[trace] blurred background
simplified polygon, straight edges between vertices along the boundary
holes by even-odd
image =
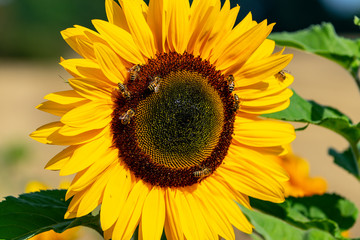
[[[33,180],[41,181],[54,188],[58,187],[60,180],[57,172],[48,171],[43,169],[47,161],[63,148],[59,147],[43,145],[32,140],[27,136],[38,127],[49,122],[58,120],[58,118],[35,109],[47,93],[70,89],[65,82],[69,76],[58,64],[60,56],[71,58],[76,56],[61,37],[60,31],[75,24],[92,28],[91,19],[106,19],[105,15],[104,0],[50,0],[0,0],[0,111],[0,200],[6,195],[17,195],[24,192],[26,184]],[[269,22],[277,22],[273,31],[293,31],[305,28],[312,24],[318,24],[325,21],[333,24],[338,34],[353,37],[359,37],[359,27],[353,25],[353,15],[360,15],[360,0],[232,0],[231,5],[241,5],[239,21],[251,10],[255,20],[260,21],[267,18]],[[321,104],[333,106],[346,114],[356,123],[360,121],[360,114],[359,110],[360,98],[359,92],[351,77],[338,65],[323,58],[291,49],[285,50],[295,55],[293,60],[286,70],[296,77],[292,87],[304,98],[314,100]],[[332,159],[327,153],[329,146],[341,152],[348,147],[347,142],[338,135],[320,127],[311,126],[305,131],[299,133],[293,145],[294,152],[310,161],[311,176],[321,176],[328,181],[328,192],[335,192],[352,200],[360,209],[360,185],[357,180],[332,163]],[[353,237],[360,237],[360,226],[359,221],[349,234]],[[101,239],[91,232],[85,231],[83,239]],[[70,176],[67,180],[72,181]]]

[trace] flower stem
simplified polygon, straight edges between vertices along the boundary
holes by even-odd
[[[351,69],[348,69],[349,72],[354,79],[356,83],[359,90],[360,92],[360,85],[359,70],[359,66],[356,67]]]
[[[352,142],[351,141],[350,146],[351,147],[355,160],[357,161],[358,169],[360,168],[360,155],[359,148],[358,148],[356,143]]]

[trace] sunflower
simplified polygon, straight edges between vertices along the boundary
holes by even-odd
[[[159,239],[164,229],[168,239],[218,239],[219,235],[227,239],[234,239],[233,226],[246,233],[252,232],[252,226],[239,208],[238,203],[250,209],[248,196],[274,202],[283,202],[284,192],[281,182],[288,180],[286,172],[277,164],[265,156],[279,154],[284,151],[283,146],[295,138],[294,129],[290,124],[262,118],[258,115],[279,111],[288,107],[292,92],[288,87],[294,78],[283,70],[291,60],[292,55],[284,55],[282,51],[274,53],[275,43],[267,38],[274,26],[266,21],[259,23],[253,21],[250,13],[234,27],[240,6],[231,8],[228,0],[221,6],[220,0],[194,0],[190,6],[189,0],[153,0],[147,5],[141,0],[120,0],[118,4],[111,0],[106,0],[106,10],[108,21],[92,20],[96,32],[77,25],[62,32],[64,39],[82,58],[62,60],[60,64],[74,77],[68,81],[72,89],[45,95],[46,102],[39,105],[38,109],[60,116],[61,120],[42,126],[30,135],[41,143],[69,146],[49,161],[45,168],[52,170],[60,170],[60,175],[76,174],[67,192],[66,199],[73,197],[64,218],[82,217],[101,204],[100,218],[106,239],[129,239],[138,226],[140,239]]]
[[[321,195],[325,193],[327,189],[327,183],[325,179],[321,177],[309,177],[309,163],[304,159],[293,153],[291,146],[290,145],[286,147],[288,153],[283,156],[277,157],[275,159],[287,172],[289,176],[289,181],[282,183],[284,184],[285,194],[286,197],[290,196],[299,197],[315,195],[316,194]]]

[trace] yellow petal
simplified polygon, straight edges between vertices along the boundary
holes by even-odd
[[[288,175],[286,171],[280,166],[276,162],[272,161],[264,160],[264,155],[256,151],[250,149],[246,146],[237,146],[231,143],[228,154],[225,159],[226,163],[231,166],[233,165],[238,166],[243,166],[244,168],[257,169],[255,168],[261,169],[265,172],[268,172],[271,176],[279,181],[288,181]]]
[[[82,97],[73,90],[68,90],[66,91],[56,92],[48,94],[43,98],[53,102],[61,104],[71,104],[75,103],[80,102],[87,99]]]
[[[231,32],[226,37],[226,42],[233,42],[241,36],[246,32],[257,25],[257,23],[256,22],[252,20],[252,15],[250,11],[245,18],[233,28]]]
[[[76,194],[71,200],[66,213],[65,214],[64,218],[66,219],[75,218],[77,214],[77,211],[79,207],[79,205],[81,201],[84,197],[84,195],[87,190],[87,189],[84,190]]]
[[[92,131],[95,129],[91,127],[73,127],[66,125],[63,126],[63,127],[59,129],[58,133],[65,137],[75,137],[73,138],[80,137],[78,136],[87,132]],[[96,129],[100,129],[102,128],[98,128]]]
[[[87,100],[83,100],[85,101],[71,104],[65,104],[67,105],[56,103],[51,101],[47,101],[42,103],[35,107],[37,108],[37,109],[54,115],[62,117],[64,115],[69,111],[79,106],[80,105],[87,103]]]
[[[208,193],[214,195],[215,197],[220,194],[222,196],[227,197],[236,201],[245,207],[249,209],[251,209],[251,208],[248,196],[245,195],[236,190],[230,185],[215,171],[213,174],[213,178],[207,178],[200,183],[206,185],[207,182],[207,186],[212,185],[216,186],[217,188],[222,190],[221,191],[225,194],[222,194],[222,192],[219,192],[215,194],[214,191],[208,191]],[[228,164],[227,160],[224,164]],[[202,189],[205,191],[206,189],[207,188]]]
[[[98,138],[104,135],[105,132],[109,131],[109,127],[107,127],[103,129],[98,129],[92,130],[82,133],[79,134],[75,136],[66,136],[59,133],[60,129],[54,132],[50,135],[48,136],[47,140],[48,140],[47,144],[62,145],[76,145],[86,143]]]
[[[113,238],[112,235],[113,237],[113,233],[115,225],[115,223],[113,226],[108,229],[104,230],[104,238],[105,240],[109,240]]]
[[[141,229],[142,237],[143,239],[156,240],[160,239],[162,234],[165,220],[165,196],[164,192],[161,188],[153,187],[149,193],[146,199],[143,207],[141,219],[139,229]]]
[[[95,100],[110,99],[111,97],[112,92],[115,88],[111,88],[111,86],[103,84],[97,80],[95,79],[69,79],[69,82],[72,87],[77,93],[86,98],[91,100]]]
[[[112,173],[108,183],[105,189],[104,196],[101,208],[100,217],[101,225],[103,230],[107,230],[114,224],[118,217],[121,209],[124,204],[125,204],[126,198],[131,189],[131,179],[129,175],[128,177],[128,172],[121,166],[118,163],[114,168],[114,172]]]
[[[110,123],[112,119],[111,116],[113,110],[111,105],[104,104],[103,102],[91,102],[84,104],[75,108],[68,112],[61,118],[61,122],[69,126],[81,128],[86,128],[90,130],[103,128]]]
[[[278,121],[270,120],[261,120],[245,123],[237,124],[236,119],[234,126],[234,133],[233,138],[242,144],[257,147],[268,147],[282,145],[287,144],[293,141],[295,137],[294,127],[290,124]]]
[[[270,56],[273,52],[275,48],[275,41],[269,39],[265,39],[264,41],[247,60],[246,63],[249,63],[257,61]]]
[[[266,78],[274,75],[285,68],[288,65],[292,58],[292,54],[284,55],[277,55],[273,54],[272,56],[253,62],[244,65],[242,68],[234,69],[235,85],[238,87],[242,87],[254,84],[261,81]]]
[[[75,107],[76,106],[72,106],[70,109],[68,106],[69,105],[64,105],[56,103],[50,101],[46,101],[36,106],[37,109],[60,117],[62,116],[67,112]]]
[[[101,174],[93,184],[87,188],[85,192],[82,200],[80,201],[78,210],[77,211],[76,217],[80,217],[84,216],[88,214],[101,204],[105,187],[109,179],[111,171],[105,171],[105,172]]]
[[[60,65],[64,67],[68,72],[76,78],[81,78],[98,79],[98,81],[102,81],[107,82],[108,85],[110,82],[102,72],[99,65],[95,62],[91,60],[87,59],[68,59],[60,62]]]
[[[129,28],[126,21],[125,15],[122,9],[115,1],[111,0],[106,0],[105,5],[107,17],[109,22],[120,27],[121,28],[129,32],[130,32]]]
[[[89,50],[89,45],[91,46],[92,44],[82,31],[76,28],[68,28],[65,30],[61,31],[61,34],[64,39],[72,49],[76,51],[78,54],[85,58],[90,59],[94,59],[95,57],[91,48]]]
[[[116,53],[126,61],[133,64],[145,64],[145,60],[143,56],[142,56],[138,47],[135,43],[130,33],[123,29],[107,22],[100,20],[93,20],[92,22],[96,29],[101,35],[110,45],[116,52]]]
[[[191,192],[186,192],[185,190],[185,197],[192,209],[192,213],[194,217],[195,223],[198,229],[198,230],[201,234],[201,239],[217,239],[219,234],[212,229],[211,229],[208,223],[208,218],[207,220],[205,213],[203,212],[208,210],[202,207],[200,203],[196,200]]]
[[[226,239],[235,239],[235,237],[233,229],[230,222],[229,221],[226,217],[226,216],[219,206],[212,202],[208,197],[209,192],[203,187],[199,187],[194,193],[195,195],[195,199],[201,204],[203,209],[206,209],[203,212],[205,219],[209,219],[211,220],[207,222],[212,230],[217,233],[221,236]]]
[[[281,194],[282,188],[277,188],[280,186],[280,182],[288,181],[287,173],[283,171],[270,170],[267,168],[262,169],[261,166],[255,164],[251,164],[251,160],[246,160],[245,157],[240,160],[244,160],[243,162],[239,161],[237,164],[235,161],[231,162],[227,160],[225,161],[229,164],[225,164],[224,169],[232,169],[233,172],[237,172],[239,175],[239,177],[247,178],[251,178],[251,181],[255,181],[260,182],[259,179],[263,180],[271,191]],[[274,163],[271,157],[267,157],[263,156],[263,162],[268,161]],[[229,154],[231,156],[227,156],[227,158],[235,158]],[[252,175],[257,176],[252,178]],[[271,174],[274,173],[274,175]]]
[[[238,110],[245,113],[249,113],[259,115],[263,114],[272,113],[284,110],[285,109],[290,105],[290,100],[288,99],[286,100],[272,105],[264,106],[259,106],[255,107],[251,106],[249,107],[245,105],[241,105],[241,101],[240,104],[240,110]]]
[[[165,232],[168,239],[177,239],[181,240],[185,239],[185,237],[182,228],[179,216],[179,210],[174,200],[175,192],[173,189],[169,188],[166,191],[165,201],[166,205],[166,213],[165,228]]]
[[[263,173],[256,175],[254,171],[249,171],[246,169],[232,166],[228,168],[225,163],[222,167],[217,169],[217,172],[231,185],[237,190],[249,196],[263,200],[279,203],[284,201],[284,197],[283,188],[281,184],[269,176]]]
[[[262,43],[270,33],[274,24],[267,26],[266,20],[264,21],[252,28],[242,35],[235,39],[231,42],[224,40],[221,45],[216,48],[212,57],[210,61],[214,63],[217,58],[216,63],[217,69],[222,70],[228,69],[226,71],[234,73],[244,65],[246,61],[255,51]]]
[[[187,47],[189,36],[188,31],[189,33],[189,20],[190,8],[188,0],[178,0],[174,1],[168,1],[168,13],[170,17],[169,22],[169,27],[168,31],[167,40],[169,47],[169,51],[174,51],[179,53],[183,53]]]
[[[236,94],[243,99],[249,100],[250,99],[255,99],[274,94],[284,90],[286,88],[293,82],[294,78],[290,74],[284,73],[286,74],[286,78],[284,80],[280,80],[274,76],[269,77],[255,84],[244,87],[237,87],[235,86],[234,94]]]
[[[224,3],[222,8],[216,20],[209,36],[208,41],[206,41],[203,49],[201,53],[202,58],[207,59],[209,58],[213,50],[217,48],[217,46],[221,44],[225,37],[229,34],[233,27],[235,23],[240,7],[238,6],[232,9],[230,9],[230,1],[226,0]]]
[[[118,220],[117,220],[113,234],[113,239],[130,239],[132,236],[140,220],[141,214],[143,207],[145,201],[148,194],[151,189],[150,186],[144,183],[140,180],[134,186],[129,194],[127,199],[120,212]]]
[[[292,90],[286,88],[280,92],[255,99],[248,99],[240,97],[241,107],[245,106],[245,107],[249,108],[252,107],[256,108],[257,107],[262,107],[275,105],[281,103],[290,99],[290,98],[293,94]]]
[[[39,143],[50,144],[51,141],[48,140],[48,137],[61,128],[64,124],[58,121],[57,122],[53,122],[42,126],[32,133],[31,132],[30,137],[37,141],[41,142]]]
[[[309,176],[309,165],[307,161],[298,156],[293,154],[290,148],[290,153],[273,160],[279,162],[281,166],[283,166],[288,173],[290,177],[290,181],[284,184],[286,196],[290,195],[295,197],[304,196],[310,196],[316,194],[322,195],[327,189],[327,185],[325,179],[318,177],[313,178]]]
[[[166,15],[165,11],[167,10],[167,6],[168,4],[162,0],[153,0],[149,2],[149,11],[147,17],[147,21],[149,26],[152,31],[154,38],[154,42],[157,52],[165,52],[165,42],[168,30],[166,22]]]
[[[152,58],[155,56],[156,52],[153,35],[151,30],[144,17],[142,7],[139,3],[133,0],[123,0],[120,2],[123,9],[131,34],[133,37],[134,41],[139,48],[143,55],[147,58]]]
[[[59,170],[64,166],[66,165],[73,153],[77,146],[69,146],[56,155],[46,164],[45,169],[50,170]]]
[[[217,1],[210,1],[209,3],[209,7],[206,12],[206,14],[199,24],[203,25],[203,27],[201,28],[197,28],[194,32],[192,36],[189,41],[189,45],[190,45],[189,49],[192,49],[192,45],[193,47],[193,55],[196,56],[201,55],[204,46],[206,42],[210,37],[211,31],[220,13],[221,2]]]
[[[202,1],[204,0],[194,0],[191,5],[190,11],[189,30],[189,40],[187,48],[187,52],[192,53],[196,56],[200,54],[199,51],[201,43],[205,38],[206,34],[208,34],[212,25],[208,22],[214,23],[215,19],[214,15],[218,14],[218,11],[214,11],[215,5],[218,4],[218,1],[212,0]],[[197,51],[198,52],[194,53],[195,46],[197,46]]]
[[[76,149],[68,162],[60,171],[60,175],[69,175],[80,171],[92,165],[95,161],[99,161],[100,157],[106,154],[111,146],[111,142],[108,137],[103,136],[93,140],[88,143],[84,144],[80,146]]]
[[[107,169],[112,168],[111,165],[117,163],[118,163],[119,159],[118,155],[118,151],[114,149],[108,149],[108,151],[103,152],[103,150],[98,150],[102,152],[102,154],[101,155],[97,153],[96,153],[100,160],[96,160],[84,171],[77,177],[76,181],[74,181],[69,189],[75,191],[79,191],[81,190],[91,183],[97,176],[102,174],[102,173],[107,171]]]
[[[105,44],[103,45],[109,46],[109,45],[106,40],[102,38],[100,34],[97,32],[79,25],[74,25],[74,27],[82,32],[89,40],[89,41],[93,43],[93,44],[98,43]]]
[[[198,230],[196,223],[196,216],[193,215],[192,207],[189,204],[186,198],[182,192],[183,191],[177,190],[176,195],[175,193],[174,200],[176,205],[178,209],[180,223],[184,232],[185,237],[188,239],[205,239],[202,237],[204,237],[203,233]]]
[[[109,80],[116,84],[120,82],[122,83],[125,82],[126,77],[127,77],[126,73],[127,71],[120,60],[118,56],[114,53],[112,49],[111,49],[105,45],[99,43],[95,43],[97,44],[94,44],[94,49],[95,55],[103,72]]]
[[[228,218],[232,225],[243,232],[250,234],[252,231],[252,226],[247,219],[240,209],[238,205],[230,198],[232,197],[221,195],[222,196],[218,196],[215,194],[225,192],[228,190],[225,188],[220,184],[214,180],[210,183],[208,182],[204,182],[205,187],[212,193],[208,195],[208,198],[212,200],[211,201],[217,205],[222,206],[222,210],[224,214]]]

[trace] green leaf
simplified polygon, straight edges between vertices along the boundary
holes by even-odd
[[[354,125],[350,119],[339,111],[331,107],[321,105],[313,101],[307,101],[300,97],[294,90],[294,94],[290,100],[291,102],[289,107],[282,111],[275,113],[268,114],[262,115],[266,117],[288,121],[300,122],[313,124],[321,126],[329,129],[341,135],[348,140],[350,144],[357,144],[360,139],[360,124]]]
[[[78,226],[86,226],[94,229],[102,235],[102,231],[100,228],[99,216],[86,215],[86,216],[74,219],[64,219],[64,215],[68,207],[69,201],[65,201],[65,196],[66,190],[47,190],[38,192],[22,194],[17,198],[10,196],[6,197],[4,201],[0,202],[0,235],[2,239],[10,239],[14,240],[27,239],[42,232],[50,230],[60,233],[70,228]]]
[[[338,165],[346,170],[351,174],[355,176],[356,178],[360,179],[360,175],[358,166],[353,154],[351,148],[349,148],[343,152],[341,153],[337,152],[335,149],[331,148],[329,150],[329,154],[334,157],[334,162]]]
[[[280,239],[303,240],[335,240],[336,238],[327,232],[323,231],[313,228],[305,230],[295,226],[293,226],[279,218],[259,212],[254,211],[241,207],[242,210],[249,219],[252,224],[255,228],[256,233],[252,234],[256,238],[252,238],[254,239],[276,240]],[[262,235],[260,238],[254,234]]]
[[[360,80],[357,75],[360,64],[360,39],[353,40],[341,37],[337,35],[333,26],[329,23],[324,23],[320,25],[313,25],[306,29],[291,33],[287,32],[277,33],[270,34],[271,39],[275,40],[276,44],[283,46],[289,46],[316,54],[324,57],[336,62],[345,68],[353,77],[356,81],[360,90]]]
[[[360,26],[360,18],[356,16],[354,16],[354,24],[358,26]]]
[[[345,154],[339,154],[334,150],[330,150],[330,154],[335,157],[335,163],[347,170],[356,177],[360,179],[359,176],[358,164],[360,164],[360,150],[356,147],[360,140],[360,123],[355,125],[348,117],[339,111],[331,107],[321,105],[313,101],[308,101],[302,98],[294,91],[294,95],[290,98],[290,106],[286,109],[280,112],[262,115],[265,117],[277,119],[286,121],[301,122],[309,124],[313,124],[327,128],[341,135],[349,142],[352,152],[350,150]],[[351,152],[355,155],[350,156]]]
[[[358,212],[354,204],[335,194],[323,194],[325,195],[300,198],[289,197],[283,204],[277,204],[255,199],[251,199],[251,205],[256,209],[262,212],[255,212],[242,208],[244,212],[255,227],[255,230],[266,240],[289,239],[342,239],[341,232],[350,228],[355,222]]]

